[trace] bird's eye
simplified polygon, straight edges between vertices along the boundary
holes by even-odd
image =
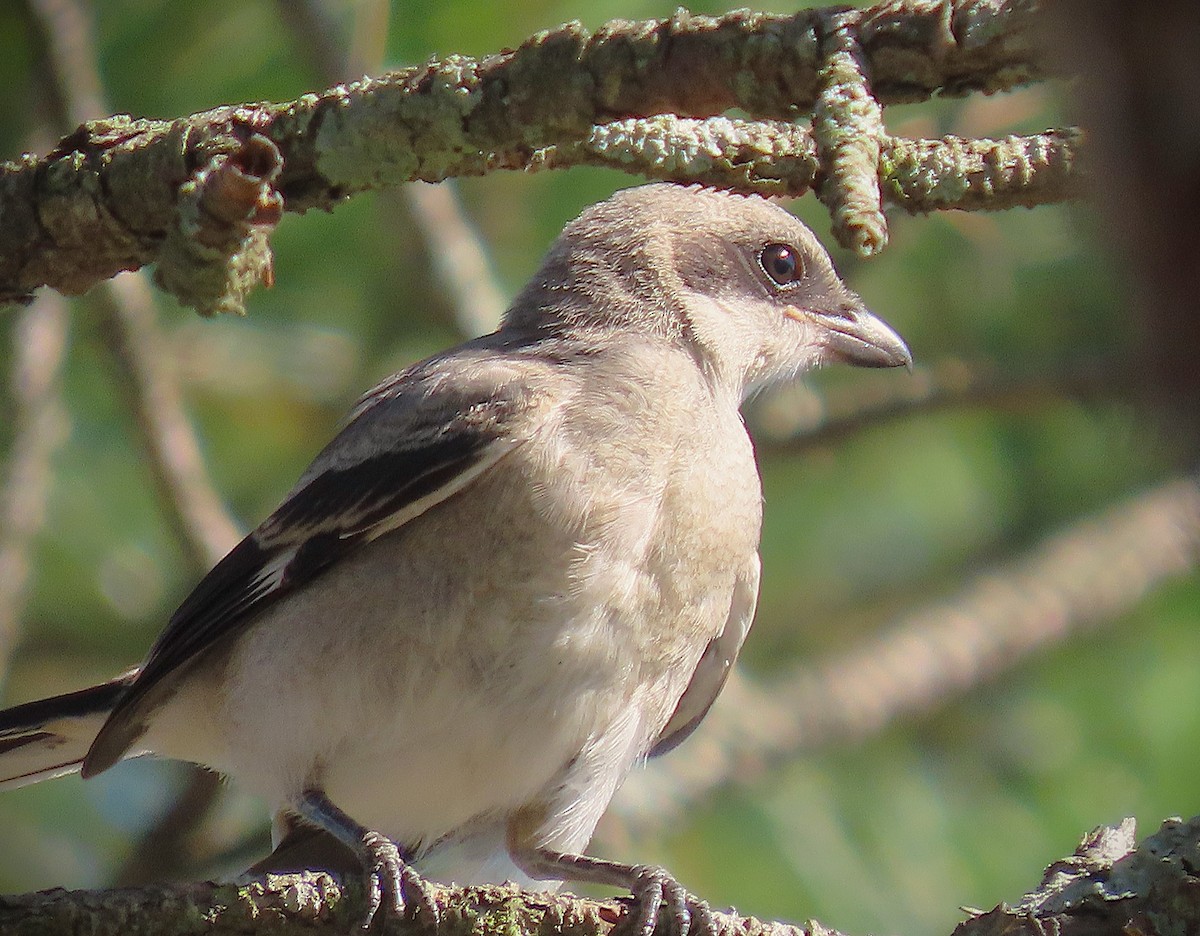
[[[783,244],[771,244],[764,248],[759,257],[760,264],[769,277],[778,285],[785,286],[796,282],[801,278],[803,271],[797,252],[792,248]]]

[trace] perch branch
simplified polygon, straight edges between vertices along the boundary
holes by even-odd
[[[68,891],[60,889],[0,899],[0,933],[23,936],[87,931],[92,936],[133,936],[137,934],[199,934],[214,936],[303,932],[315,936],[340,936],[358,929],[363,907],[361,888],[353,883],[344,889],[337,879],[320,871],[286,875],[270,875],[236,884],[198,883],[103,891]],[[408,919],[388,919],[385,931],[394,936],[483,936],[500,933],[552,936],[608,936],[623,913],[617,902],[581,899],[571,895],[523,892],[509,885],[466,888],[433,888],[441,919],[436,929]],[[841,936],[813,921],[801,927],[716,912],[715,919],[723,936]],[[661,914],[656,933],[672,932],[668,914]]]
[[[1089,832],[1073,854],[1048,866],[1040,884],[1015,905],[1002,904],[986,913],[976,911],[955,929],[954,936],[1047,936],[1127,936],[1131,933],[1193,933],[1200,915],[1200,879],[1194,874],[1200,857],[1200,817],[1184,822],[1173,818],[1138,845],[1133,820]],[[104,891],[54,891],[0,898],[0,933],[24,936],[86,931],[94,936],[150,934],[192,934],[210,936],[282,933],[343,934],[356,928],[363,906],[360,886],[342,887],[336,878],[319,871],[290,875],[269,875],[237,884],[199,883]],[[407,919],[388,920],[384,931],[395,936],[485,936],[496,933],[548,936],[610,936],[624,915],[616,902],[581,899],[568,894],[529,893],[508,887],[434,888],[441,921],[435,929]],[[841,936],[813,920],[798,926],[716,912],[716,931],[723,936]],[[668,914],[660,914],[656,935],[675,931]]]

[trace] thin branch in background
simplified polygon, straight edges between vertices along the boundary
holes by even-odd
[[[34,20],[42,27],[50,69],[61,112],[59,123],[69,128],[103,116],[108,110],[94,53],[93,32],[90,16],[79,4],[78,0],[26,0]]]
[[[769,765],[823,745],[854,742],[877,733],[896,720],[928,711],[1084,632],[1101,628],[1134,609],[1152,590],[1195,572],[1200,554],[1200,480],[1190,477],[1167,483],[1077,523],[1043,542],[1009,567],[980,575],[953,598],[905,615],[879,637],[815,667],[802,667],[757,687],[745,679],[733,680],[689,745],[688,757],[665,758],[629,780],[609,812],[619,821],[646,827],[674,822],[688,807],[732,780],[743,782]]]
[[[209,479],[194,430],[186,414],[165,339],[158,325],[152,294],[143,276],[135,273],[117,277],[93,294],[101,312],[101,330],[116,361],[126,402],[138,428],[148,464],[168,522],[198,574],[205,572],[237,543],[241,535]],[[85,6],[76,0],[28,0],[35,20],[40,26],[62,111],[59,122],[70,125],[101,115],[107,110],[97,63],[93,23]],[[182,869],[187,852],[184,843],[214,805],[220,787],[212,774],[196,768],[176,804],[144,836],[126,867],[117,872],[116,879],[127,884],[145,871],[166,877]]]
[[[241,536],[208,478],[195,434],[184,410],[181,391],[171,368],[166,343],[158,327],[151,290],[138,275],[120,275],[95,294],[102,315],[102,332],[121,368],[127,400],[139,428],[152,473],[164,505],[166,516],[195,569],[203,573],[237,543]],[[62,106],[61,122],[66,123],[92,118],[105,112],[91,22],[87,10],[76,0],[30,0],[30,8],[40,26]]]
[[[208,863],[212,859],[207,849],[198,840],[198,827],[208,816],[220,792],[221,780],[219,774],[196,767],[193,772],[166,810],[143,835],[130,852],[126,860],[113,876],[112,884],[116,887],[127,887],[172,877]]]
[[[1139,384],[1139,371],[1127,361],[1101,360],[1064,364],[1055,368],[1019,374],[1003,373],[987,363],[950,359],[917,369],[909,379],[881,382],[860,382],[825,395],[800,382],[770,391],[750,405],[748,415],[759,450],[776,454],[800,454],[815,446],[840,441],[868,428],[913,416],[947,410],[982,406],[999,409],[1058,399],[1086,400],[1126,398]]]
[[[68,435],[69,420],[61,400],[60,376],[67,343],[69,315],[65,298],[47,290],[12,322],[13,357],[11,421],[13,438],[0,495],[0,683],[19,637],[20,624],[31,579],[30,555],[35,539],[45,522],[54,456]]]
[[[491,332],[499,325],[508,303],[498,285],[488,253],[462,208],[453,184],[448,180],[437,184],[414,182],[404,187],[403,195],[423,240],[432,264],[432,271],[443,294],[450,300],[457,329],[466,336],[473,337]]]
[[[428,253],[435,282],[453,310],[455,326],[464,336],[473,337],[495,330],[508,303],[499,287],[488,251],[463,209],[452,179],[435,184],[417,182],[404,185],[399,193],[389,188],[381,194],[381,207],[386,211],[404,212],[411,217]],[[330,83],[380,69],[390,10],[389,3],[367,0],[356,4],[350,49],[343,54],[336,37],[342,35],[324,0],[277,0],[279,13],[319,80]]]
[[[116,363],[127,405],[135,420],[150,471],[164,507],[164,515],[184,549],[193,568],[199,573],[205,572],[239,542],[240,533],[208,477],[197,437],[184,408],[182,394],[164,335],[159,327],[152,292],[142,276],[125,273],[95,292],[93,301],[99,313],[100,330]]]
[[[340,25],[324,3],[319,0],[275,0],[277,13],[290,34],[295,45],[299,47],[300,56],[316,74],[321,81],[335,82],[349,80],[356,70],[362,70],[355,60],[347,55]]]

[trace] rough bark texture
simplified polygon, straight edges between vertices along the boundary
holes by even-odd
[[[101,891],[67,891],[59,889],[15,897],[0,897],[0,933],[4,936],[60,936],[65,933],[87,933],[91,936],[162,936],[248,934],[300,933],[337,936],[359,931],[363,910],[361,887],[343,888],[335,878],[321,871],[289,875],[271,875],[242,884],[201,883]],[[388,919],[382,932],[412,936],[606,936],[623,917],[620,904],[580,899],[568,894],[527,893],[512,887],[436,888],[441,921],[435,930],[414,919]],[[716,913],[723,936],[841,936],[815,923],[797,926]],[[666,913],[660,916],[658,932],[665,934],[671,929]]]
[[[823,127],[847,122],[827,61],[830,50],[853,45],[855,65],[869,74],[872,107],[944,94],[1002,90],[1044,77],[1032,39],[1039,18],[1034,0],[908,0],[837,15],[839,44],[826,42],[831,13],[811,10],[788,16],[737,11],[717,18],[679,13],[667,21],[613,22],[593,33],[575,22],[535,35],[517,49],[478,59],[457,56],[312,94],[284,104],[238,104],[166,122],[119,115],[83,124],[43,157],[29,155],[0,167],[0,302],[24,301],[42,284],[73,295],[116,273],[159,261],[159,282],[200,311],[239,311],[245,290],[270,274],[265,239],[280,207],[292,211],[331,207],[352,193],[415,180],[433,181],[503,168],[615,162],[654,175],[756,189],[758,162],[748,168],[744,160],[672,169],[672,152],[643,152],[633,159],[621,133],[604,130],[614,122],[670,114],[677,118],[710,118],[736,106],[758,120],[794,120],[810,113],[824,92]],[[847,202],[839,193],[861,189],[872,173],[853,160],[820,160],[816,182],[832,205]],[[839,216],[837,230],[865,253],[883,246],[877,205]],[[943,191],[941,172],[958,172],[953,143],[925,140],[921,165],[940,174],[924,191]],[[248,193],[240,214],[213,209],[232,200],[213,193],[213,182],[235,177]],[[811,144],[799,138],[796,151],[772,145],[770,161],[808,163]],[[697,122],[675,143],[703,151],[711,128]],[[904,204],[904,174],[887,171],[888,198]],[[815,181],[805,167],[786,189],[795,195]],[[1025,194],[1025,203],[1069,196],[1070,186],[1061,192]],[[954,205],[945,198],[912,204],[914,211]],[[891,142],[875,139],[870,151],[888,153]],[[859,167],[854,177],[837,175],[842,163]],[[837,74],[862,91],[864,84],[843,70]],[[768,165],[763,170],[769,187],[780,175]],[[1062,162],[1071,177],[1076,163]]]
[[[1080,936],[1129,936],[1133,934],[1195,933],[1200,927],[1200,879],[1193,873],[1200,864],[1200,816],[1185,823],[1173,818],[1138,845],[1133,819],[1088,833],[1074,854],[1047,867],[1042,882],[1014,905],[1003,904],[987,912],[976,912],[956,928],[953,936],[1008,936],[1012,934]],[[290,933],[343,934],[354,931],[362,917],[362,892],[356,885],[344,890],[335,878],[319,871],[292,875],[270,875],[242,884],[201,883],[103,891],[51,891],[0,899],[0,934],[7,936],[46,936],[85,932],[94,936],[150,934],[255,934]],[[418,936],[607,936],[623,918],[620,904],[559,895],[528,893],[510,887],[436,888],[441,923],[433,930],[417,919],[388,919],[385,932]],[[721,936],[841,936],[813,921],[798,926],[717,913],[716,920]],[[661,913],[656,934],[668,936],[673,924]]]

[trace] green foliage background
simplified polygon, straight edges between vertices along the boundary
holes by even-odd
[[[962,905],[986,907],[1015,898],[1092,826],[1133,814],[1148,833],[1163,816],[1200,812],[1192,771],[1200,740],[1200,644],[1195,638],[1200,581],[1172,584],[1106,631],[1074,641],[918,721],[906,721],[863,743],[823,750],[723,790],[664,835],[604,829],[595,847],[613,856],[664,863],[711,902],[767,918],[815,919],[849,932],[949,933]],[[1180,453],[1129,399],[1042,400],[995,411],[966,407],[891,423],[797,457],[765,457],[764,591],[743,666],[764,678],[864,639],[898,613],[952,592],[967,576],[1026,548],[1065,523],[1179,470]],[[421,241],[389,202],[360,196],[330,214],[288,215],[277,233],[276,287],[253,295],[247,320],[202,321],[161,297],[163,320],[216,484],[247,528],[269,512],[359,393],[386,374],[459,339],[445,299],[430,280]],[[55,463],[50,519],[35,549],[36,578],[22,643],[2,695],[12,703],[104,679],[138,660],[193,579],[154,499],[86,299],[76,303],[66,380],[72,434]],[[1121,271],[1096,242],[1090,210],[1077,206],[972,216],[892,217],[892,246],[867,264],[834,252],[853,286],[908,339],[919,364],[953,358],[1013,373],[1053,372],[1076,360],[1121,360],[1135,337]],[[113,111],[169,118],[230,102],[289,99],[320,86],[268,0],[105,0],[94,5],[103,75]],[[181,774],[174,765],[129,762],[85,785],[75,777],[0,796],[0,891],[102,885],[166,803]],[[482,56],[559,22],[670,16],[673,4],[647,0],[397,1],[392,7],[386,60],[396,66],[456,52]],[[522,283],[562,224],[586,205],[635,180],[613,171],[578,171],[462,180],[460,190],[509,295]],[[1032,133],[1061,121],[1051,88],[890,109],[890,129],[911,135]],[[16,156],[29,142],[46,91],[36,67],[39,46],[18,4],[0,6],[0,157]],[[222,800],[210,837],[231,842],[265,818],[233,790]],[[817,389],[911,379],[902,373],[827,372],[808,381]],[[792,206],[828,241],[828,218],[811,196]],[[332,7],[347,25],[355,4],[345,0]],[[0,376],[7,379],[12,349],[4,344]],[[0,443],[12,434],[0,402]],[[670,757],[694,756],[687,744]]]

